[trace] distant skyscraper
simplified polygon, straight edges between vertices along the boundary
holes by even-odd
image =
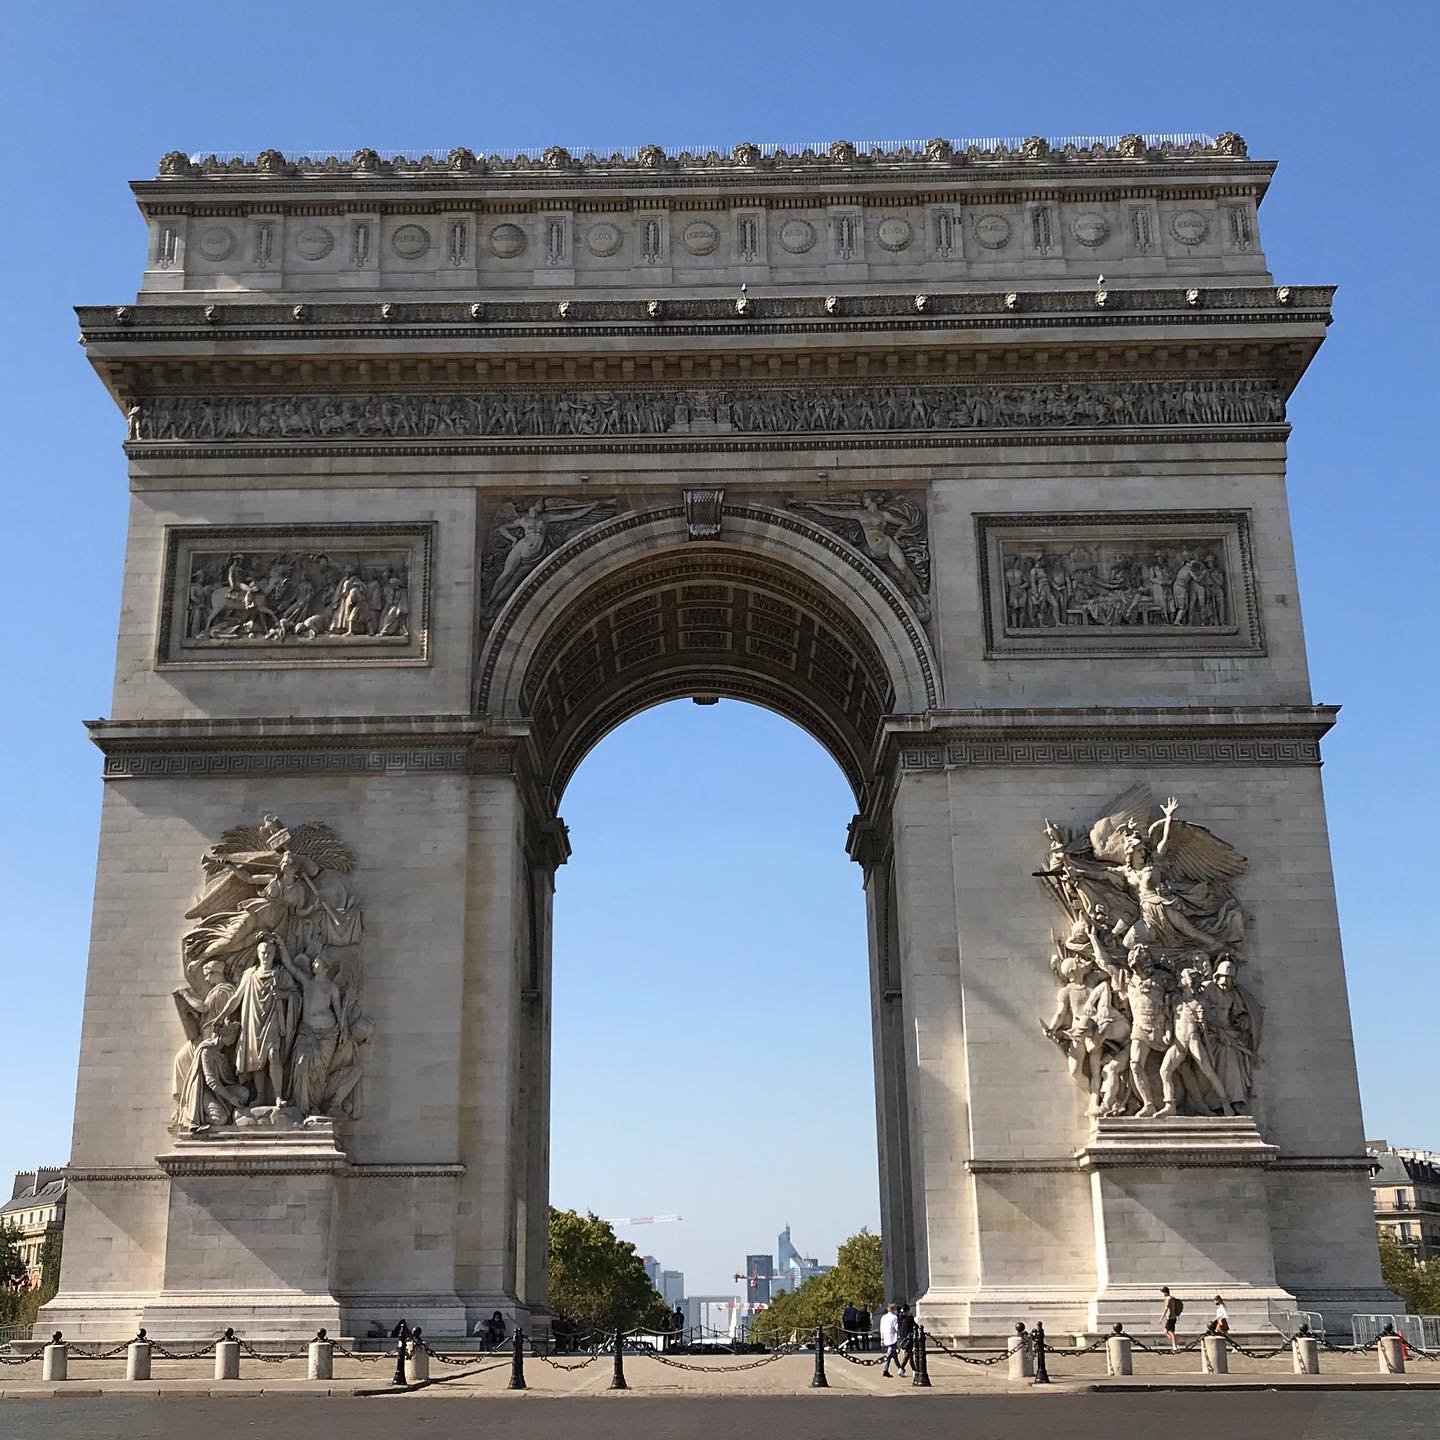
[[[660,1293],[668,1305],[673,1306],[683,1303],[685,1298],[684,1273],[677,1270],[662,1270],[660,1274]]]
[[[773,1269],[772,1255],[766,1254],[751,1254],[746,1256],[744,1300],[749,1303],[768,1303],[772,1297],[771,1284]]]
[[[778,1237],[777,1248],[777,1272],[784,1273],[797,1266],[802,1262],[802,1258],[794,1246],[791,1239],[791,1229],[788,1222]]]
[[[658,1291],[661,1287],[661,1271],[660,1262],[653,1256],[644,1256],[642,1262],[645,1272],[651,1283]]]

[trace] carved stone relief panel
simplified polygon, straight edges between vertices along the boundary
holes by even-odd
[[[1232,887],[1249,863],[1231,845],[1201,825],[1179,818],[1181,802],[1173,797],[1159,805],[1143,783],[1113,799],[1100,816],[1073,830],[1047,819],[1048,856],[1038,876],[1066,919],[1058,931],[1052,926],[1051,970],[1059,984],[1055,1010],[1040,1026],[1066,1057],[1068,1071],[1088,1097],[1088,1113],[1095,1118],[1129,1115],[1141,1118],[1246,1113],[1253,1097],[1261,1044],[1262,1010],[1256,998],[1241,982],[1247,916]]]
[[[434,525],[357,524],[341,526],[169,527],[156,658],[158,667],[225,664],[302,665],[428,663],[430,575]]]
[[[803,513],[859,550],[903,592],[923,624],[930,621],[931,562],[923,494],[895,495],[879,492],[827,496],[824,500],[800,499],[788,501],[789,507]]]
[[[1284,393],[1272,380],[1244,377],[1210,379],[931,384],[843,384],[709,388],[537,389],[438,394],[172,395],[141,399],[132,409],[132,439],[162,441],[432,439],[551,437],[594,438],[695,433],[702,424],[712,433],[758,434],[916,432],[1004,429],[1048,430],[1166,425],[1277,424],[1284,420]]]
[[[994,515],[976,517],[987,654],[991,656],[1125,655],[1138,653],[1230,655],[1263,653],[1249,535],[1248,512],[1202,512]]]
[[[329,1131],[360,1114],[365,1048],[376,1027],[364,1011],[361,957],[363,916],[350,877],[357,860],[329,824],[313,822],[288,827],[276,814],[265,814],[258,823],[233,826],[201,857],[205,886],[185,918],[192,923],[179,940],[183,984],[172,992],[186,1037],[171,1066],[172,1132],[214,1138],[302,1127]]]
[[[619,503],[611,497],[582,501],[554,497],[532,496],[504,502],[490,520],[482,560],[481,582],[482,616],[488,620],[494,617],[534,570],[555,550],[575,536],[614,516]]]

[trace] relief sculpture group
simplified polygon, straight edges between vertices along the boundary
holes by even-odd
[[[336,1121],[359,1114],[362,1049],[374,1030],[363,1010],[361,963],[362,916],[347,880],[355,858],[328,826],[312,822],[290,829],[271,813],[258,824],[233,827],[202,858],[207,885],[186,917],[193,923],[180,939],[184,984],[172,992],[188,1039],[173,1060],[174,1131],[200,1135],[230,1126],[285,1128]]]
[[[763,435],[826,432],[942,431],[1018,427],[1051,429],[1174,424],[1272,424],[1284,421],[1284,397],[1272,384],[1243,378],[1174,381],[1067,382],[1022,384],[842,385],[711,390],[660,389],[481,391],[475,393],[320,395],[164,395],[135,404],[130,413],[131,440],[172,441],[521,438],[576,438],[689,433],[698,425],[710,431]]]
[[[402,555],[379,557],[337,556],[321,553],[252,552],[223,555],[199,553],[192,557],[187,596],[186,639],[198,642],[317,640],[352,641],[363,638],[403,641],[409,638],[410,597],[407,559]]]
[[[1071,1076],[1086,1094],[1091,1117],[1241,1114],[1251,1102],[1261,1040],[1262,1008],[1240,981],[1246,917],[1230,885],[1246,868],[1246,859],[1205,828],[1176,819],[1180,803],[1172,797],[1157,809],[1147,788],[1139,784],[1111,803],[1106,812],[1079,836],[1047,821],[1050,848],[1046,869],[1038,873],[1065,915],[1065,929],[1056,939],[1050,966],[1060,984],[1055,1010],[1040,1026],[1065,1055]]]
[[[1006,624],[1010,631],[1031,631],[1071,627],[1224,627],[1232,621],[1222,541],[1206,541],[1160,545],[1152,549],[1120,548],[1104,543],[1049,544],[1040,549],[1006,544],[1002,553]]]

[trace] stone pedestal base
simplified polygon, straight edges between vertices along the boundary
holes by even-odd
[[[1213,1296],[1224,1295],[1233,1331],[1249,1333],[1269,1331],[1274,1313],[1295,1308],[1295,1298],[1275,1281],[1265,1170],[1278,1152],[1263,1140],[1251,1116],[1150,1119],[1102,1119],[1075,1158],[1090,1175],[1097,1250],[1097,1291],[1089,1310],[1089,1329],[1102,1333],[1118,1321],[1130,1329],[1157,1329],[1163,1302],[1158,1289],[1165,1284],[1186,1303],[1181,1329],[1201,1329],[1213,1315]]]
[[[284,1129],[234,1128],[181,1138],[156,1160],[170,1178],[163,1282],[159,1295],[145,1303],[140,1322],[155,1336],[210,1338],[229,1326],[244,1338],[295,1338],[325,1326],[332,1334],[341,1330],[342,1309],[333,1292],[333,1236],[337,1176],[347,1165],[331,1124]]]
[[[916,1310],[929,1331],[940,1336],[1004,1339],[1016,1322],[1043,1323],[1052,1334],[1103,1335],[1118,1321],[1131,1333],[1158,1334],[1165,1284],[1186,1303],[1180,1330],[1195,1334],[1213,1315],[1213,1296],[1223,1294],[1235,1334],[1273,1334],[1273,1316],[1296,1307],[1295,1297],[1276,1281],[1265,1174],[1277,1153],[1260,1135],[1251,1116],[1101,1119],[1071,1160],[1045,1163],[1044,1190],[1026,1162],[985,1161],[972,1164],[979,1199],[993,1208],[982,1212],[980,1272],[986,1281],[972,1289],[933,1287],[921,1297]],[[1010,1233],[984,1222],[1001,1211],[995,1197],[1027,1217],[1048,1198],[1062,1195],[1075,1224],[1083,1210],[1085,1185],[1095,1246],[1093,1270],[1060,1249],[1051,1257],[1022,1249]]]

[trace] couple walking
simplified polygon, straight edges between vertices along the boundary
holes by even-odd
[[[882,1375],[889,1378],[892,1360],[897,1364],[899,1375],[903,1376],[913,1357],[915,1329],[915,1319],[907,1303],[890,1303],[880,1321],[880,1339],[884,1354]]]

